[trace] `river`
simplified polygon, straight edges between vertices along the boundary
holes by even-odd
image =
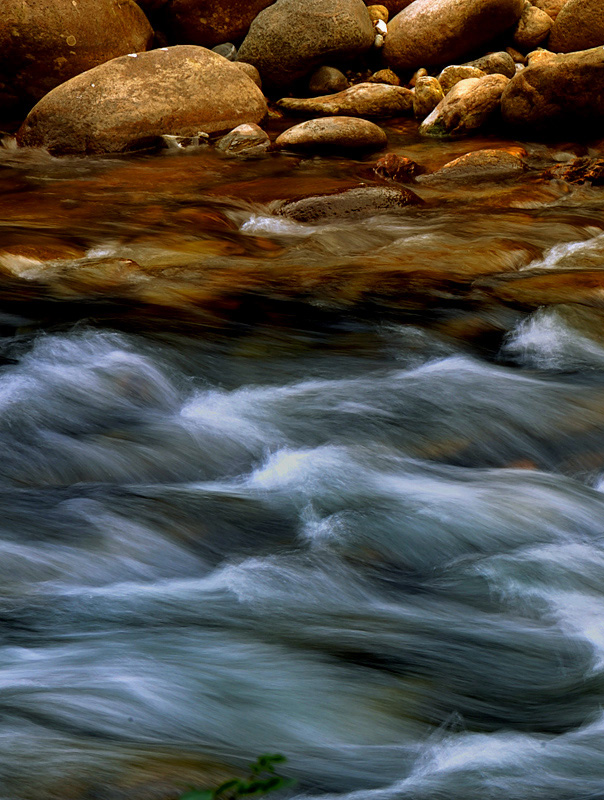
[[[597,273],[604,268],[604,194],[601,188],[540,179],[539,170],[577,155],[600,154],[604,145],[518,143],[492,138],[442,143],[420,141],[411,122],[389,128],[390,149],[435,169],[456,156],[484,146],[523,150],[529,170],[514,182],[415,185],[424,204],[398,213],[308,226],[274,215],[278,200],[375,181],[374,159],[306,158],[275,154],[258,161],[224,160],[208,147],[118,159],[61,159],[14,149],[8,137],[0,151],[0,785],[1,800],[173,800],[191,784],[213,786],[265,752],[283,753],[296,786],[283,797],[358,800],[575,800],[604,797],[604,306]]]

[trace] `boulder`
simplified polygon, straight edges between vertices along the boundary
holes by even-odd
[[[464,65],[451,65],[444,68],[438,76],[438,80],[445,96],[458,82],[470,78],[478,78],[483,77],[486,73],[482,70],[474,66]]]
[[[538,46],[548,35],[553,25],[553,21],[546,12],[534,6],[527,0],[524,10],[514,32],[513,40],[518,47],[524,50],[532,49]]]
[[[482,78],[471,78],[459,82],[424,121],[420,127],[420,134],[434,136],[457,136],[469,133],[481,127],[499,106],[501,95],[510,80],[502,75],[488,75]]]
[[[244,122],[259,122],[267,113],[266,101],[255,83],[232,63],[205,48],[184,45],[116,58],[73,78],[50,92],[32,109],[17,134],[18,145],[47,148],[51,153],[113,153],[139,149],[153,143],[164,134],[191,136],[200,131],[208,133],[228,130]]]
[[[604,48],[599,47],[567,54],[555,54],[533,62],[510,81],[502,96],[502,112],[504,120],[509,124],[534,128],[551,129],[552,124],[566,124],[573,125],[579,122],[595,123],[604,120]]]
[[[522,160],[518,155],[502,149],[483,149],[466,154],[449,162],[435,172],[417,179],[423,183],[432,184],[449,182],[458,183],[473,183],[489,181],[498,181],[519,176],[524,170],[524,165]]]
[[[76,75],[118,56],[145,50],[152,45],[153,31],[142,9],[132,0],[65,0],[2,0],[0,16],[0,97],[6,98],[5,102],[30,107],[52,89]]]
[[[312,94],[319,95],[333,94],[349,88],[349,82],[345,75],[337,68],[327,66],[323,66],[314,72],[309,81],[309,90]]]
[[[309,120],[294,126],[283,132],[276,140],[276,145],[283,148],[306,151],[378,150],[384,148],[387,144],[387,138],[385,132],[377,125],[367,120],[354,117],[343,117],[324,118]]]
[[[551,51],[564,53],[588,49],[604,44],[604,6],[601,0],[568,0],[559,13],[552,28],[548,46]]]
[[[422,66],[456,62],[461,57],[471,52],[514,25],[520,17],[524,7],[524,0],[416,0],[390,21],[383,53],[385,61],[396,69],[410,69]]]
[[[402,187],[371,186],[367,187],[357,187],[333,193],[308,197],[295,201],[285,203],[277,210],[277,214],[300,222],[311,223],[350,218],[356,219],[371,216],[377,213],[396,213],[410,205],[421,203],[420,199],[414,192]]]
[[[235,128],[217,142],[216,147],[218,151],[223,153],[227,157],[250,158],[255,158],[265,155],[270,146],[270,139],[264,130],[254,123],[245,123]]]
[[[372,46],[375,36],[374,26],[366,6],[361,0],[279,0],[256,16],[239,51],[238,60],[250,63],[257,67],[265,84],[275,87],[288,86],[291,82],[307,75],[327,57],[331,60],[349,58],[362,54]]]
[[[498,51],[486,55],[463,65],[476,67],[486,74],[502,74],[509,78],[513,78],[516,72],[514,59],[507,51]]]
[[[408,113],[412,109],[413,101],[413,92],[405,87],[393,86],[386,84],[365,82],[355,85],[344,91],[331,95],[308,99],[284,98],[277,102],[277,106],[290,113],[374,117],[396,116]]]
[[[437,78],[428,76],[421,77],[416,80],[413,102],[413,110],[415,118],[424,120],[444,98],[444,92]]]
[[[173,42],[194,44],[210,48],[221,43],[232,41],[241,41],[245,36],[254,18],[264,9],[272,4],[275,0],[221,0],[219,4],[213,0],[172,0],[165,6],[160,18],[161,26]]]

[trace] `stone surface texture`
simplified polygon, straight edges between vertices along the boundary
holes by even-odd
[[[54,153],[102,153],[135,150],[153,143],[161,135],[193,136],[200,130],[208,133],[225,131],[245,122],[259,122],[267,113],[266,101],[257,86],[234,64],[204,48],[188,45],[182,45],[114,59],[73,78],[46,95],[30,112],[17,134],[17,141],[22,146],[43,147]]]
[[[160,17],[161,24],[171,39],[180,43],[195,44],[209,48],[227,41],[239,41],[243,39],[256,15],[275,1],[273,0],[219,0],[171,0],[165,7]]]
[[[344,91],[331,95],[307,99],[287,98],[278,101],[277,106],[281,109],[290,113],[379,117],[393,116],[405,114],[411,111],[413,103],[413,93],[409,88],[379,83],[370,83],[366,82],[355,85]]]
[[[510,54],[505,51],[491,53],[467,63],[463,66],[472,66],[481,70],[486,74],[502,74],[510,78],[514,77],[516,71],[514,60]]]
[[[414,115],[417,119],[424,120],[444,98],[444,92],[437,78],[428,76],[418,78],[416,82],[413,103],[413,109]]]
[[[420,127],[420,134],[432,136],[458,136],[467,134],[481,127],[499,106],[501,95],[509,81],[504,75],[486,75],[482,78],[472,78],[464,80],[457,84],[444,99],[424,121]]]
[[[483,77],[486,73],[482,70],[474,66],[464,65],[451,65],[444,68],[438,76],[438,80],[445,95],[458,83],[462,80],[470,78],[478,78]]]
[[[396,212],[421,201],[415,193],[403,187],[397,188],[386,186],[370,186],[349,189],[335,193],[314,196],[283,204],[276,213],[301,222],[310,223],[346,218],[361,218],[376,213]]]
[[[484,149],[468,153],[449,162],[435,172],[428,175],[421,176],[418,180],[427,184],[444,182],[467,183],[473,183],[487,181],[494,181],[516,177],[524,172],[524,165],[522,160],[518,155],[502,149]]]
[[[351,117],[343,117],[324,118],[309,120],[294,126],[283,132],[276,140],[277,146],[296,150],[354,150],[367,149],[376,150],[385,147],[387,143],[386,133],[377,125],[367,120]]]
[[[314,72],[309,81],[309,90],[312,94],[321,95],[336,93],[349,88],[349,83],[347,78],[339,69],[328,66],[323,66]]]
[[[245,123],[236,127],[217,142],[216,147],[218,151],[229,157],[250,158],[256,158],[265,154],[270,146],[270,139],[264,130],[254,123]]]
[[[553,21],[546,12],[534,6],[527,2],[524,10],[515,30],[513,39],[515,44],[523,50],[531,49],[536,47],[547,38],[553,25]]]
[[[600,0],[568,0],[558,15],[551,32],[548,46],[551,51],[566,53],[593,48],[599,45],[604,45],[604,3]]]

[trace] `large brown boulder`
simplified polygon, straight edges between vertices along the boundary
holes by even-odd
[[[272,4],[275,0],[222,0],[218,3],[214,0],[172,0],[166,7],[161,17],[162,27],[174,42],[195,44],[210,48],[218,44],[229,41],[239,41],[244,38],[254,18],[264,9]]]
[[[502,96],[502,112],[504,120],[510,124],[551,129],[552,124],[574,124],[578,122],[597,122],[604,119],[604,48],[597,47],[584,51],[555,55],[533,62],[510,81]]]
[[[465,135],[482,127],[499,107],[501,95],[510,79],[502,75],[494,74],[478,78],[469,78],[458,82],[419,127],[422,135],[445,137]]]
[[[139,149],[155,142],[162,135],[192,136],[201,131],[208,133],[228,130],[246,122],[258,123],[267,113],[266,100],[252,79],[226,59],[204,48],[187,45],[119,57],[73,78],[50,92],[32,110],[18,132],[17,138],[19,145],[46,148],[52,153],[110,153]]]
[[[524,6],[524,0],[416,0],[390,21],[383,51],[385,61],[396,69],[409,69],[428,65],[456,63],[460,57],[465,56],[515,24],[521,16]]]
[[[549,49],[555,52],[569,53],[575,51],[588,49],[604,44],[604,5],[601,0],[568,0],[559,13],[552,28],[548,45]]]
[[[366,51],[372,46],[375,36],[374,26],[366,6],[362,0],[280,0],[257,15],[239,51],[238,60],[250,63],[257,67],[265,85],[277,87],[288,86],[292,81],[303,77],[328,58],[330,62],[356,56]]]
[[[31,106],[52,89],[76,75],[120,55],[146,50],[152,43],[153,32],[145,14],[133,0],[43,0],[2,0],[0,12],[0,97],[13,104]]]

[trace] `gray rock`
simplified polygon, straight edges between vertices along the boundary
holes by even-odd
[[[370,121],[353,117],[346,116],[315,119],[300,123],[285,131],[277,138],[276,145],[285,148],[305,151],[312,150],[316,151],[367,150],[374,150],[381,149],[387,145],[387,138],[385,132],[378,126]]]
[[[250,63],[257,67],[265,84],[275,87],[287,86],[294,80],[304,77],[326,59],[354,57],[366,51],[372,46],[375,36],[374,27],[366,6],[361,0],[279,0],[258,14],[239,50],[238,60]]]
[[[309,90],[312,94],[319,95],[326,95],[342,91],[349,88],[349,82],[345,75],[339,70],[333,67],[323,66],[314,72],[309,81]]]
[[[488,75],[482,78],[472,78],[464,80],[457,84],[438,106],[433,111],[420,127],[420,134],[434,136],[460,136],[471,132],[481,127],[499,106],[502,93],[508,83],[509,79],[502,75]]]
[[[230,61],[235,61],[237,56],[237,49],[233,43],[227,42],[217,45],[212,48],[212,51],[222,56]]]
[[[491,53],[472,61],[466,63],[465,66],[472,66],[481,70],[486,74],[502,74],[509,78],[515,77],[515,62],[511,55],[505,51]]]
[[[334,193],[314,196],[286,203],[277,210],[277,214],[302,222],[311,223],[350,218],[356,219],[371,216],[378,213],[394,213],[399,212],[409,206],[421,203],[420,197],[406,188],[371,186],[369,187],[358,187]]]
[[[413,103],[413,92],[405,87],[364,82],[336,94],[306,99],[284,98],[277,102],[277,106],[285,111],[292,113],[330,115],[338,115],[372,117],[381,117],[402,115],[411,111]]]
[[[217,150],[229,157],[248,158],[256,158],[265,155],[270,146],[270,139],[266,132],[256,124],[250,123],[245,123],[235,128],[219,140],[216,145]]]
[[[555,52],[569,53],[570,52],[589,49],[604,44],[604,6],[601,0],[568,0],[559,13],[553,26],[550,37],[548,47]]]

